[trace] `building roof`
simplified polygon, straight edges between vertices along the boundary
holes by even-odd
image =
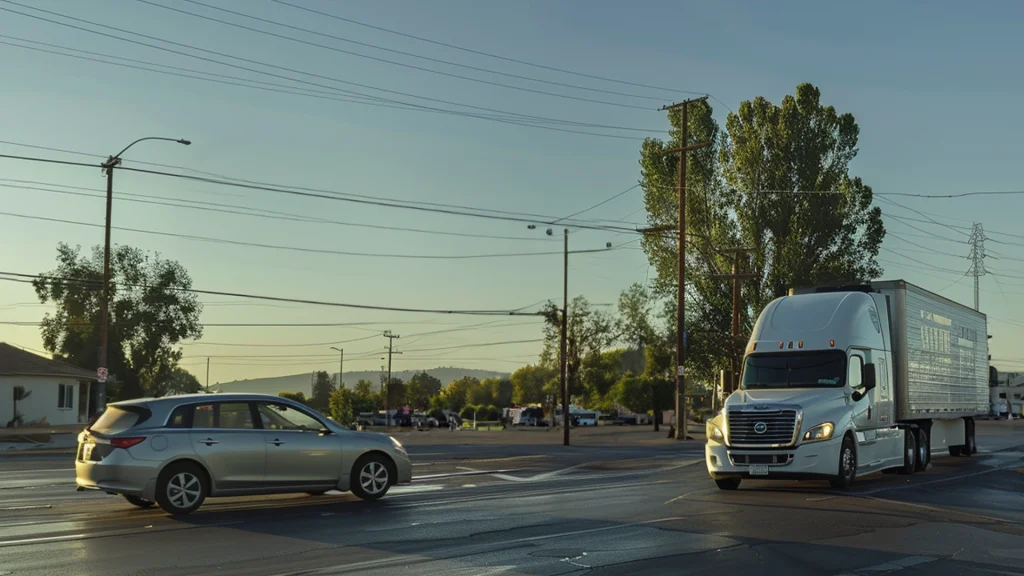
[[[72,378],[82,380],[97,380],[97,375],[92,372],[61,361],[46,358],[5,343],[0,342],[0,376],[39,376]]]

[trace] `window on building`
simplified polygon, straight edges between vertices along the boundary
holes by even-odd
[[[72,409],[74,404],[74,385],[68,384],[59,384],[58,397],[58,409]]]

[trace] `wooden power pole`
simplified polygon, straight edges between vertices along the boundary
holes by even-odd
[[[677,333],[676,337],[677,361],[675,403],[675,414],[676,420],[675,439],[686,440],[688,431],[685,398],[685,378],[684,373],[686,340],[685,323],[685,284],[686,195],[687,151],[710,147],[710,142],[688,145],[688,118],[687,109],[689,104],[707,100],[708,95],[665,106],[661,110],[681,109],[680,144],[679,148],[664,151],[668,153],[678,153],[679,157],[677,184],[678,202],[678,231],[679,235],[678,252],[677,319]]]
[[[713,275],[713,278],[732,281],[732,296],[731,343],[729,350],[731,373],[729,379],[729,391],[725,390],[723,385],[723,394],[736,389],[739,370],[739,359],[736,352],[736,344],[740,336],[741,329],[740,324],[741,319],[740,310],[740,282],[757,279],[759,275],[752,273],[739,273],[740,253],[749,253],[752,249],[746,248],[717,249],[718,253],[732,253],[732,267],[731,274]]]

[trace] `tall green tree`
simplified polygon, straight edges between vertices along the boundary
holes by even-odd
[[[431,398],[439,394],[443,385],[440,380],[424,371],[414,375],[407,384],[406,389],[407,402],[415,409],[419,410],[426,409],[429,405]]]
[[[193,394],[201,391],[202,387],[197,378],[187,370],[179,366],[175,366],[170,372],[165,385],[166,389],[164,395],[181,394]]]
[[[729,186],[741,242],[754,248],[754,270],[762,272],[758,282],[746,284],[744,292],[753,310],[759,310],[793,286],[866,281],[882,274],[876,259],[885,233],[880,207],[872,206],[873,192],[859,177],[850,176],[849,165],[858,153],[859,127],[853,115],[822,104],[820,89],[807,83],[797,86],[795,95],[786,95],[779,106],[762,97],[741,103],[737,112],[729,115],[720,158],[726,182]]]
[[[350,425],[355,421],[358,414],[356,410],[356,393],[343,387],[335,390],[331,393],[329,400],[329,415],[334,421],[346,426]]]
[[[744,271],[758,274],[758,281],[742,283],[741,326],[748,332],[757,313],[772,299],[785,293],[790,286],[867,281],[880,273],[876,258],[884,233],[879,207],[872,207],[871,188],[849,173],[849,163],[856,156],[859,130],[854,118],[820,102],[820,90],[809,84],[799,85],[794,96],[786,96],[778,106],[762,97],[741,103],[737,112],[728,115],[725,134],[721,134],[706,101],[690,105],[688,119],[689,143],[711,142],[713,146],[688,153],[686,190],[687,210],[687,370],[696,380],[711,381],[731,356],[741,350],[744,338],[731,339],[731,284],[713,277],[730,271],[733,257],[719,250],[738,247],[752,248],[751,265]],[[678,147],[682,115],[675,110],[669,114],[672,130],[670,141],[647,139],[641,147],[641,172],[649,223],[653,226],[676,225],[678,202],[676,189],[678,156],[665,151]],[[663,311],[670,343],[675,341],[678,234],[672,233],[646,234],[641,243],[658,275],[653,289],[667,300]]]
[[[328,372],[324,371],[319,371],[315,373],[312,388],[312,395],[310,399],[310,406],[321,413],[327,413],[330,408],[330,398],[336,389],[334,381]]]
[[[368,380],[359,380],[352,389],[353,393],[352,401],[354,411],[357,415],[361,413],[374,413],[383,408],[380,394],[374,390],[374,383]]]
[[[584,391],[584,380],[588,369],[594,365],[594,361],[584,362],[598,355],[615,341],[614,320],[611,315],[594,308],[584,296],[576,296],[569,304],[566,344],[566,377],[571,397],[581,395]],[[545,317],[545,342],[541,360],[544,365],[557,369],[560,346],[560,317],[562,312],[552,302]]]
[[[147,395],[158,396],[166,393],[166,382],[183,354],[177,346],[182,340],[202,337],[200,319],[202,307],[196,294],[189,292],[193,282],[184,267],[176,261],[166,260],[129,246],[114,246],[111,252],[111,281],[109,287],[108,369],[115,379],[113,390],[118,400]],[[98,329],[103,281],[103,247],[94,247],[90,254],[81,254],[81,248],[59,243],[57,247],[57,267],[32,282],[41,303],[55,305],[55,311],[44,316],[41,326],[43,346],[56,357],[92,370],[97,369],[99,341]]]
[[[480,381],[475,377],[465,376],[452,382],[442,391],[442,396],[446,409],[457,412],[468,404],[469,395],[479,389],[480,385]]]
[[[545,399],[545,386],[553,378],[557,379],[557,371],[548,366],[538,364],[523,366],[512,373],[511,382],[513,390],[512,401],[517,404],[542,403]]]

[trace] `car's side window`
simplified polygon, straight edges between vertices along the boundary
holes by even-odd
[[[319,431],[323,428],[323,424],[308,414],[282,404],[270,403],[258,403],[258,411],[263,429],[275,430]]]
[[[181,405],[174,409],[167,422],[167,428],[187,428],[191,427],[191,418],[193,410],[193,405]]]
[[[219,411],[219,416],[217,424],[217,428],[224,429],[255,429],[255,426],[250,405],[248,402],[239,402],[235,403],[221,403],[218,405]]]
[[[213,404],[202,404],[194,406],[192,428],[215,428],[215,413]]]

